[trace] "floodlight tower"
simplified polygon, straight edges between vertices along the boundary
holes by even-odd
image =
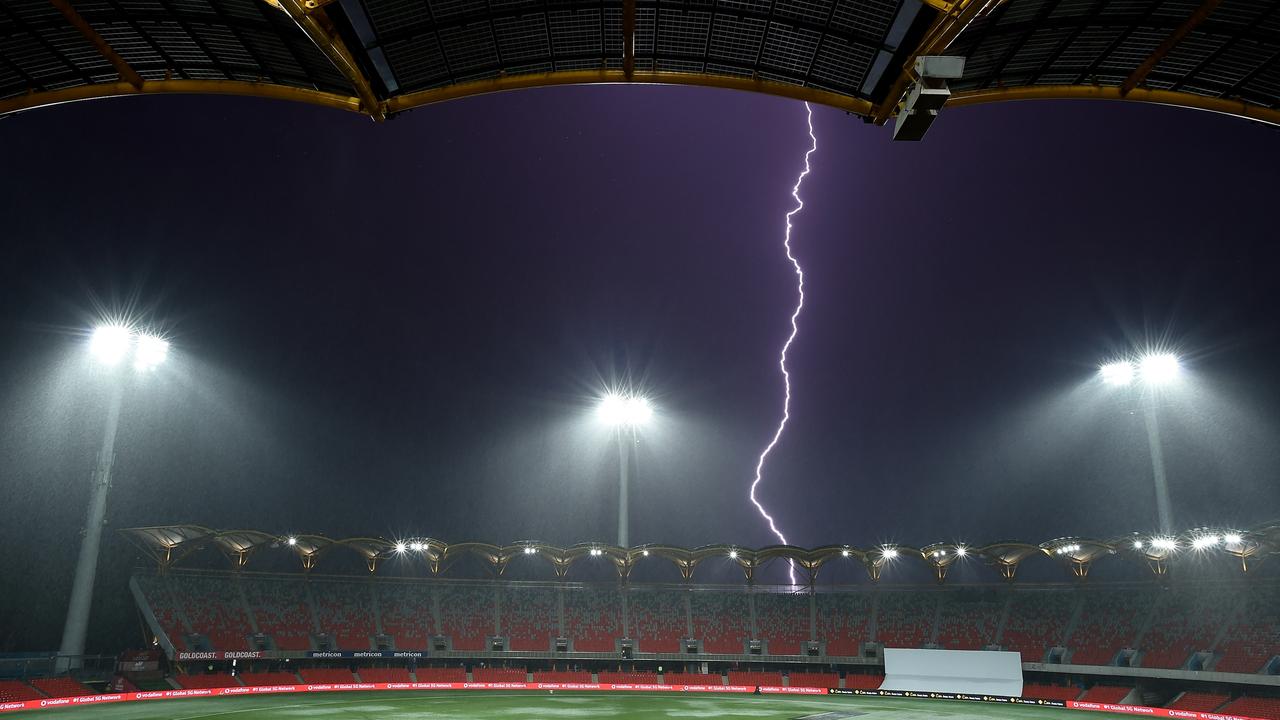
[[[1103,382],[1111,386],[1124,387],[1134,386],[1136,381],[1140,381],[1142,387],[1138,392],[1143,411],[1144,423],[1147,433],[1156,500],[1157,517],[1161,532],[1167,536],[1173,533],[1172,513],[1169,495],[1155,398],[1160,388],[1175,382],[1181,376],[1181,363],[1179,358],[1171,353],[1148,353],[1134,359],[1123,359],[1100,365],[1099,375]]]
[[[647,399],[638,395],[623,395],[611,393],[601,399],[597,411],[598,416],[602,422],[615,430],[619,449],[619,481],[618,546],[622,548],[629,548],[629,482],[630,448],[635,445],[638,439],[638,429],[648,422],[652,415],[652,407]]]
[[[106,515],[106,505],[115,455],[115,446],[124,391],[124,379],[112,372],[109,378],[111,383],[103,442],[91,480],[91,495],[57,662],[57,670],[63,672],[79,667],[83,656],[103,528]],[[91,335],[89,350],[95,361],[111,370],[128,358],[137,372],[149,372],[165,361],[170,343],[157,336],[138,332],[120,325],[107,325],[96,328]]]

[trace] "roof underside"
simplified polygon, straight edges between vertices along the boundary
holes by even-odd
[[[182,92],[254,95],[306,101],[382,117],[429,103],[497,90],[571,83],[662,82],[754,90],[832,105],[883,123],[893,116],[911,79],[911,63],[920,54],[965,55],[965,77],[951,83],[953,105],[1033,97],[1089,97],[1162,102],[1222,111],[1280,123],[1280,4],[1267,0],[697,0],[5,0],[0,5],[0,114],[93,97]]]
[[[1211,554],[1235,557],[1244,569],[1280,552],[1280,525],[1271,523],[1242,532],[1200,527],[1177,536],[1147,537],[1129,534],[1105,540],[1074,537],[1058,538],[1038,544],[1006,540],[982,545],[936,543],[917,548],[905,545],[884,545],[862,548],[851,545],[829,545],[813,548],[779,545],[755,549],[726,544],[689,548],[655,543],[627,548],[591,542],[565,547],[537,541],[522,541],[500,546],[483,542],[448,543],[437,539],[392,539],[368,537],[333,539],[318,535],[277,536],[267,532],[244,530],[221,531],[194,525],[164,526],[124,529],[121,533],[165,568],[198,551],[213,546],[241,567],[254,552],[269,548],[286,550],[297,556],[306,570],[311,570],[321,556],[340,548],[360,555],[372,573],[381,561],[395,557],[419,557],[429,562],[433,573],[442,572],[461,556],[477,556],[500,572],[512,559],[531,554],[550,562],[561,577],[579,559],[595,556],[611,561],[624,576],[638,562],[651,556],[675,564],[687,580],[699,563],[711,558],[728,558],[738,563],[750,578],[756,569],[774,561],[788,561],[813,574],[826,563],[840,557],[864,563],[875,580],[881,568],[898,557],[919,559],[934,568],[941,582],[949,566],[959,558],[973,557],[1002,568],[1001,574],[1010,581],[1022,560],[1038,555],[1059,560],[1083,578],[1090,563],[1107,556],[1123,555],[1149,564],[1160,575],[1168,563],[1182,556],[1197,564]]]

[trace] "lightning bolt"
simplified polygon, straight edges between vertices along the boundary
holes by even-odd
[[[804,271],[793,253],[791,242],[792,218],[804,209],[804,203],[798,194],[804,179],[810,172],[810,156],[817,150],[817,140],[813,127],[811,106],[806,102],[807,123],[811,146],[804,156],[804,169],[798,176],[791,193],[797,205],[785,215],[784,245],[786,257],[792,265],[797,279],[797,302],[790,319],[791,331],[780,352],[779,366],[784,382],[785,391],[782,417],[772,438],[759,456],[749,494],[750,500],[767,522],[770,529],[783,545],[789,544],[772,517],[756,497],[756,491],[763,478],[763,469],[768,456],[780,440],[790,417],[791,390],[790,377],[786,362],[788,352],[798,333],[798,319],[804,307]],[[797,584],[793,562],[788,569],[789,578],[792,585]]]

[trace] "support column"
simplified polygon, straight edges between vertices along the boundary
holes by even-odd
[[[816,630],[817,624],[816,593],[811,585],[809,595],[809,640],[812,642],[817,641]]]
[[[86,638],[103,528],[106,521],[106,505],[115,455],[115,446],[124,390],[122,378],[113,378],[102,446],[92,478],[90,499],[66,618],[56,667],[59,673],[81,667]]]
[[[1144,417],[1148,438],[1155,489],[1158,522],[1162,533],[1167,536],[1172,534],[1173,522],[1166,475],[1157,413],[1154,400],[1149,398],[1144,404]]]
[[[629,548],[629,478],[630,450],[625,429],[618,429],[618,437],[620,477],[619,482],[618,540],[617,546],[624,549]]]
[[[380,608],[377,593],[377,588],[372,578],[369,579],[369,590],[372,604],[372,608],[375,624],[375,631],[376,635],[383,635],[384,633],[380,615]]]

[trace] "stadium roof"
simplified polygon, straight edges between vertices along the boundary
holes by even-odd
[[[0,115],[77,100],[145,94],[190,93],[246,95],[308,102],[383,118],[430,103],[500,90],[578,83],[671,83],[751,90],[825,104],[883,123],[897,112],[918,56],[946,54],[968,58],[963,78],[951,82],[950,106],[1031,98],[1125,99],[1207,109],[1280,125],[1280,3],[1264,0],[5,0],[0,5]]]
[[[194,525],[161,526],[125,529],[120,531],[162,567],[172,566],[199,549],[214,546],[238,566],[244,566],[255,552],[268,547],[293,552],[308,572],[329,552],[338,548],[361,555],[371,573],[376,571],[380,561],[394,557],[420,557],[428,563],[432,573],[445,572],[453,562],[465,556],[479,557],[500,575],[513,558],[533,554],[549,562],[557,575],[562,578],[572,564],[585,556],[610,560],[623,577],[642,559],[654,556],[675,564],[685,579],[690,579],[698,564],[710,558],[730,558],[738,564],[749,581],[759,567],[773,561],[792,561],[815,577],[824,564],[839,557],[861,561],[873,580],[878,580],[883,567],[900,559],[914,559],[928,564],[942,583],[950,567],[961,558],[978,558],[996,569],[1006,580],[1013,580],[1020,562],[1037,555],[1058,560],[1077,577],[1085,577],[1092,563],[1106,556],[1127,556],[1144,562],[1159,576],[1178,558],[1215,553],[1238,559],[1244,572],[1269,556],[1280,554],[1280,523],[1271,523],[1247,531],[1198,528],[1176,536],[1146,536],[1132,533],[1105,540],[1075,537],[1059,538],[1036,544],[1005,540],[981,545],[938,543],[917,547],[896,544],[861,548],[850,545],[827,545],[810,549],[782,544],[755,549],[723,544],[689,548],[657,544],[623,548],[602,543],[580,543],[567,548],[536,541],[522,541],[500,546],[482,542],[449,543],[431,538],[389,539],[368,537],[333,539],[317,535],[280,535],[258,531],[235,530],[221,531]]]

